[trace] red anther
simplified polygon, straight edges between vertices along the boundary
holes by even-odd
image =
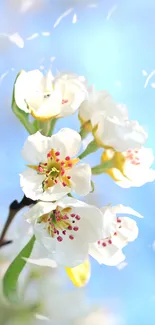
[[[66,161],[69,161],[70,159],[69,155],[68,157],[67,155],[65,158]]]
[[[58,236],[57,239],[60,243],[63,239],[61,236]]]

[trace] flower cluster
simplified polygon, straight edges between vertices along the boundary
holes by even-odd
[[[128,207],[121,205],[108,205],[100,209],[95,206],[87,204],[79,200],[79,196],[87,196],[94,188],[91,176],[105,173],[109,174],[117,184],[123,187],[140,186],[155,179],[155,171],[150,168],[154,158],[151,149],[144,147],[148,135],[137,121],[130,120],[126,106],[115,102],[110,94],[105,91],[98,91],[88,85],[84,77],[63,73],[54,77],[50,70],[45,77],[39,70],[27,72],[23,71],[17,75],[14,87],[12,107],[14,112],[30,133],[25,142],[22,152],[27,167],[20,175],[20,185],[26,197],[32,200],[33,204],[25,214],[26,221],[31,225],[35,238],[44,248],[45,253],[44,258],[38,256],[36,260],[30,257],[27,261],[41,265],[49,265],[51,260],[55,263],[66,268],[67,273],[75,285],[82,286],[88,281],[90,269],[88,259],[90,255],[101,264],[112,265],[117,265],[126,258],[122,251],[125,246],[136,239],[138,235],[138,225],[130,216],[142,217],[139,213]],[[63,128],[53,135],[53,130],[57,119],[77,112],[81,127],[79,132],[70,128]],[[103,151],[99,165],[93,167],[82,161],[89,154],[95,152],[101,147]],[[82,140],[90,133],[94,137],[82,153],[81,148]]]

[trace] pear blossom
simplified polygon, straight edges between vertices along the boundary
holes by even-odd
[[[137,121],[129,120],[128,116],[128,112],[126,106],[114,102],[110,94],[105,91],[96,91],[93,89],[91,89],[89,95],[89,99],[84,101],[81,105],[79,109],[79,118],[84,128],[89,131],[92,131],[95,139],[98,145],[105,148],[112,148],[116,150],[121,152],[130,149],[140,148],[145,142],[147,138],[147,134]]]
[[[119,152],[125,151],[129,149],[141,148],[142,145],[146,142],[147,138],[147,134],[137,121],[135,121],[124,119],[119,118],[115,116],[109,116],[105,118],[105,116],[104,112],[100,113],[96,112],[92,117],[91,122],[94,129],[93,133],[97,143],[102,147],[112,148]]]
[[[96,91],[94,87],[90,87],[89,90],[89,94],[88,99],[84,99],[86,100],[80,105],[79,110],[79,118],[81,122],[83,125],[87,122],[91,122],[92,117],[97,111],[97,114],[104,113],[105,117],[105,118],[109,116],[117,116],[118,118],[122,118],[127,119],[128,117],[128,111],[125,105],[120,105],[122,104],[117,103],[113,100],[111,95],[106,91]]]
[[[40,202],[31,208],[29,210],[25,215],[27,221],[33,225],[35,235],[37,240],[46,248],[49,253],[49,256],[59,265],[70,267],[74,267],[84,262],[87,258],[88,254],[89,244],[96,242],[97,239],[101,237],[102,231],[102,212],[96,207],[77,200],[72,198],[65,197],[61,200],[54,203],[48,202]]]
[[[39,120],[47,120],[51,119],[55,117],[61,117],[73,114],[87,96],[87,92],[85,83],[83,77],[78,76],[70,74],[61,74],[55,78],[49,70],[45,77],[39,70],[33,70],[27,72],[22,70],[17,77],[14,87],[14,99],[16,104],[19,108],[27,113],[30,113],[34,117]]]
[[[153,163],[154,159],[153,150],[150,148],[141,147],[143,148],[132,150],[133,149],[129,149],[126,151],[121,153],[117,152],[115,152],[112,150],[106,150],[102,155],[102,162],[106,162],[105,161],[113,158],[113,161],[115,161],[114,167],[108,170],[107,172],[115,181],[119,186],[124,188],[135,187],[139,187],[145,184],[146,183],[151,182],[155,180],[155,170],[152,169],[151,166]]]
[[[119,264],[125,260],[125,256],[122,251],[122,250],[128,243],[133,241],[137,238],[138,234],[138,229],[137,225],[135,221],[129,217],[120,217],[119,214],[127,214],[136,216],[142,218],[140,214],[131,208],[130,207],[126,207],[122,205],[118,205],[110,208],[110,206],[102,208],[101,210],[103,214],[103,220],[102,239],[99,238],[97,242],[90,245],[89,254],[101,264],[105,264],[110,266],[114,266]]]
[[[59,199],[74,190],[79,195],[86,196],[91,190],[91,169],[88,164],[82,163],[77,166],[75,165],[81,160],[78,158],[72,158],[79,152],[81,144],[81,136],[75,131],[68,128],[63,128],[56,134],[49,137],[43,136],[39,131],[27,138],[22,153],[25,160],[29,162],[28,168],[20,174],[20,184],[22,189],[26,196],[34,200],[54,201]]]

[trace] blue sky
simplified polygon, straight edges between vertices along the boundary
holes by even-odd
[[[131,119],[138,119],[150,135],[146,146],[152,147],[155,154],[154,128],[155,122],[155,91],[153,84],[155,80],[155,75],[147,82],[149,75],[155,68],[155,44],[154,40],[155,24],[155,0],[142,1],[138,0],[120,0],[90,1],[90,3],[99,3],[97,8],[91,8],[86,5],[77,5],[69,15],[62,20],[54,30],[53,26],[59,16],[66,10],[72,7],[70,1],[47,1],[47,5],[40,11],[28,12],[23,15],[19,14],[18,11],[6,10],[8,1],[1,3],[0,8],[0,32],[14,33],[18,32],[25,41],[24,48],[19,48],[13,44],[6,49],[0,43],[0,76],[7,72],[6,77],[0,78],[1,122],[0,132],[1,140],[0,160],[1,172],[0,204],[2,220],[6,217],[8,204],[15,198],[20,199],[22,194],[19,184],[18,174],[25,166],[20,154],[22,146],[27,134],[11,111],[11,96],[13,82],[18,71],[22,69],[30,70],[44,66],[45,70],[52,66],[54,71],[71,71],[85,76],[91,84],[95,84],[98,89],[107,89],[117,101],[127,104]],[[97,201],[100,206],[108,203],[128,205],[137,210],[144,216],[144,220],[137,220],[140,231],[139,238],[125,249],[127,266],[121,271],[114,267],[99,266],[96,262],[92,261],[92,276],[87,289],[93,300],[102,300],[108,306],[119,313],[124,320],[123,325],[155,325],[155,252],[152,246],[155,239],[155,207],[154,203],[155,183],[147,184],[140,188],[125,189],[119,188],[106,174],[96,178]],[[57,130],[62,126],[71,126],[78,130],[80,126],[75,117],[70,117],[61,121],[57,125]],[[32,40],[25,40],[34,33],[39,33],[39,36]],[[72,19],[76,12],[78,21],[73,25]],[[40,32],[50,32],[50,36],[43,36]],[[50,57],[55,57],[55,61],[51,65]],[[92,164],[92,156],[86,160]]]

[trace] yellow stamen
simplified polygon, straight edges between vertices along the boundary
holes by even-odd
[[[62,208],[61,213],[70,213],[72,209],[73,208],[67,207],[63,209]]]
[[[25,165],[28,167],[37,171],[38,171],[38,166],[34,165]]]

